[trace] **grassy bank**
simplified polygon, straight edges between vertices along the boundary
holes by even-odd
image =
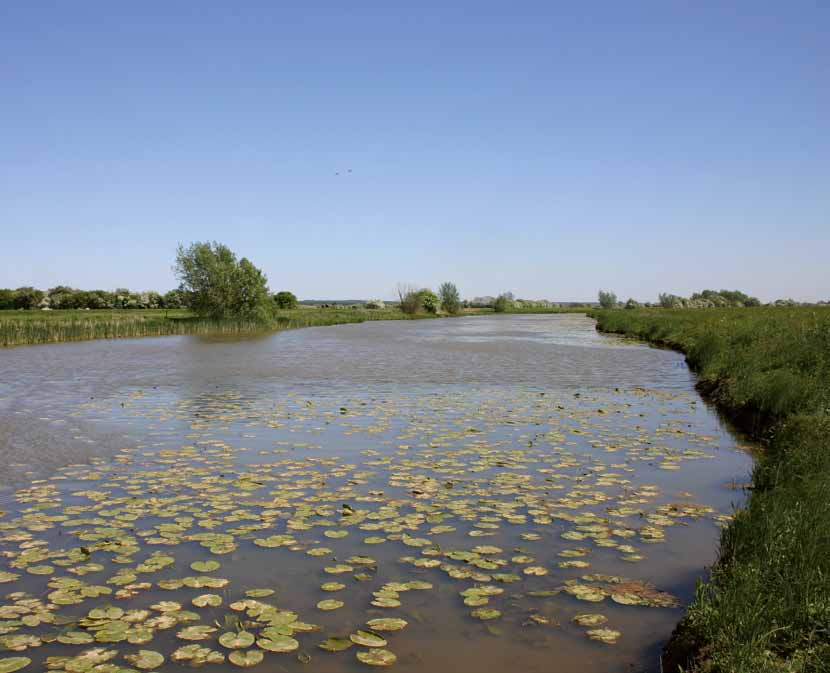
[[[0,346],[10,346],[96,339],[195,334],[230,334],[362,322],[369,320],[405,319],[404,315],[393,309],[377,310],[334,308],[330,309],[310,308],[275,311],[271,320],[265,323],[240,320],[214,320],[197,317],[185,310],[150,310],[50,311],[0,311]]]
[[[599,330],[632,336],[682,351],[698,375],[700,390],[765,446],[755,466],[749,501],[722,536],[719,559],[706,583],[702,584],[664,654],[664,672],[675,673],[679,670],[734,673],[791,672],[811,673],[830,670],[830,308],[781,308],[595,311]]]

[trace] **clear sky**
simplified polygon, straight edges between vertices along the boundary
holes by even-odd
[[[664,290],[683,295],[702,288],[738,288],[767,300],[787,296],[802,300],[830,298],[830,2],[739,0],[592,2],[396,2],[152,1],[11,1],[0,3],[0,287],[70,285],[85,288],[169,289],[176,284],[171,269],[177,243],[216,239],[265,269],[273,289],[292,289],[302,298],[392,298],[397,281],[433,286],[452,279],[466,297],[512,290],[518,297],[593,300],[599,287],[648,301]]]

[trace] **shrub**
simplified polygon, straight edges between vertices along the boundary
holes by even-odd
[[[0,310],[9,310],[15,308],[15,302],[16,294],[13,290],[9,289],[0,289]]]
[[[598,298],[600,305],[603,309],[607,309],[616,308],[617,304],[617,297],[615,293],[611,291],[600,290],[598,293]]]
[[[399,307],[402,312],[408,315],[414,315],[420,311],[422,307],[421,302],[422,297],[417,289],[411,285],[403,284],[398,284],[397,290],[399,298]]]
[[[281,291],[274,295],[274,301],[279,309],[295,309],[298,305],[298,299],[291,291]]]
[[[434,292],[427,288],[423,288],[418,293],[420,300],[420,305],[426,313],[437,314],[440,306],[440,301],[438,296]]]
[[[513,294],[509,292],[505,292],[498,296],[493,303],[493,307],[494,311],[499,313],[504,312],[512,308],[514,304],[514,299]]]

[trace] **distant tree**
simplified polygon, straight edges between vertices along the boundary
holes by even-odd
[[[512,292],[505,292],[498,296],[493,303],[493,307],[494,311],[499,313],[509,311],[514,305],[514,296]]]
[[[634,309],[641,308],[641,304],[632,298],[629,298],[626,302],[624,306],[625,309]]]
[[[15,302],[16,294],[14,290],[10,289],[0,289],[0,310],[9,310],[15,308]]]
[[[298,299],[291,291],[281,291],[274,295],[274,301],[279,309],[295,309],[298,305]]]
[[[186,307],[187,296],[180,288],[176,288],[165,293],[162,297],[161,306],[166,309],[180,309]]]
[[[385,308],[385,301],[378,299],[371,299],[364,304],[364,308],[368,309],[377,310]]]
[[[230,318],[265,319],[271,313],[266,275],[246,258],[237,259],[235,254],[226,246],[215,242],[196,242],[187,247],[179,245],[174,269],[181,282],[181,289],[189,294],[189,305],[199,315],[217,318]]]
[[[598,298],[600,305],[603,309],[609,309],[616,308],[617,304],[617,297],[615,293],[611,291],[600,290],[598,293]]]
[[[440,305],[440,299],[433,291],[427,288],[424,288],[418,291],[420,306],[428,313],[435,314],[438,312]]]
[[[88,296],[87,301],[87,307],[91,309],[102,309],[113,308],[114,300],[113,294],[102,290],[94,290],[87,293]]]
[[[156,309],[162,307],[163,300],[161,294],[155,291],[149,291],[141,294],[141,300],[142,308],[151,309]]]
[[[452,315],[459,314],[461,307],[460,294],[456,285],[450,282],[443,282],[439,288],[439,292],[441,308],[447,313]]]
[[[15,292],[14,308],[19,309],[25,309],[32,310],[38,308],[45,297],[44,292],[32,287],[28,286],[17,288]]]
[[[716,290],[706,289],[699,292],[694,293],[688,298],[662,292],[659,296],[660,305],[665,308],[709,308],[732,307],[753,307],[762,305],[760,300],[737,290]]]
[[[403,283],[399,283],[397,287],[397,291],[399,299],[399,307],[401,311],[408,315],[414,315],[420,311],[422,307],[421,302],[421,297],[417,288],[411,285]]]

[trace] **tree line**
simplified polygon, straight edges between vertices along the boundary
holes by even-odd
[[[44,290],[26,286],[15,289],[0,289],[0,310],[75,309],[171,309],[186,308],[187,296],[178,288],[163,294],[155,291],[135,292],[125,288],[120,288],[113,291],[99,290],[81,290],[65,286],[58,286]]]
[[[757,298],[737,290],[713,290],[707,289],[700,292],[694,293],[688,298],[668,293],[659,293],[657,305],[663,308],[708,308],[731,307],[756,307],[761,305],[761,301]],[[601,307],[605,309],[622,308],[631,309],[654,306],[656,304],[642,303],[630,298],[624,303],[619,302],[615,293],[607,290],[599,290],[598,295],[598,300]],[[782,303],[780,299],[777,303]]]
[[[269,319],[275,309],[292,309],[298,306],[297,297],[292,292],[284,291],[271,295],[265,274],[246,258],[238,258],[227,246],[214,242],[197,242],[186,247],[181,245],[177,249],[174,270],[180,282],[179,287],[163,294],[155,291],[134,292],[122,287],[113,291],[99,290],[81,290],[65,286],[58,286],[45,290],[27,286],[14,289],[0,289],[0,310],[33,310],[70,309],[81,310],[120,309],[189,309],[201,316],[217,318]]]

